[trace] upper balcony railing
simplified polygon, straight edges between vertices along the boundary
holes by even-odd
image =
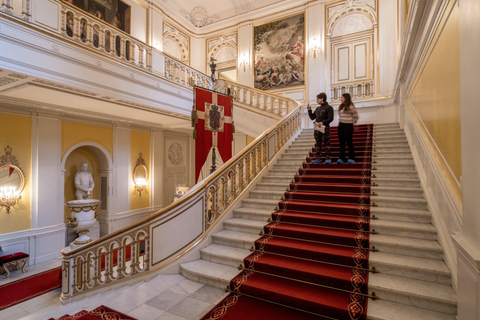
[[[301,129],[301,107],[296,109],[279,122],[276,126],[259,137],[239,154],[230,160],[203,182],[199,183],[184,197],[160,211],[138,222],[71,251],[63,251],[62,270],[62,302],[67,302],[90,292],[130,279],[134,279],[144,274],[158,270],[179,259],[207,236],[212,227],[227,213],[252,183],[268,168],[273,164],[275,159],[288,143]]]
[[[371,81],[358,82],[354,83],[333,85],[331,87],[331,101],[335,101],[340,100],[342,94],[347,93],[351,95],[352,99],[356,99],[373,98],[375,93],[374,83],[372,79]]]
[[[125,32],[88,13],[65,1],[57,0],[49,0],[58,4],[60,11],[60,26],[56,32],[65,39],[89,50],[112,59],[186,88],[191,89],[196,86],[215,89],[209,76],[169,56]],[[273,115],[279,118],[286,115],[298,105],[294,100],[229,81],[225,81],[220,85],[224,86],[225,91],[233,96],[237,106],[252,108],[266,114]],[[33,27],[44,28],[31,17],[33,7],[37,5],[34,0],[1,0],[0,12],[31,23]]]

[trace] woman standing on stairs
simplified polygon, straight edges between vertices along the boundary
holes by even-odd
[[[349,93],[343,93],[341,99],[341,104],[338,110],[339,118],[338,133],[338,137],[340,145],[340,155],[337,163],[341,164],[345,162],[345,143],[349,144],[348,145],[349,156],[348,163],[355,163],[355,152],[353,143],[353,139],[354,125],[358,120],[358,113],[352,101]]]

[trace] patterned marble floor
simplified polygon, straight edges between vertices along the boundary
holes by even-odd
[[[191,281],[180,275],[161,275],[148,282],[144,282],[128,287],[65,305],[61,305],[59,300],[61,288],[4,310],[0,311],[0,320],[12,320],[16,319],[33,320],[45,320],[51,317],[57,318],[65,314],[74,314],[81,310],[91,310],[100,305],[105,305],[136,318],[140,320],[194,320],[198,319],[223,298],[227,295],[223,290]],[[9,279],[0,278],[0,285],[50,269],[60,265],[59,259],[49,262],[28,267],[29,272],[25,274],[16,271],[12,273]]]

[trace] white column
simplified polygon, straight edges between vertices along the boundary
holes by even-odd
[[[463,199],[462,215],[463,221],[463,231],[454,236],[458,251],[457,256],[458,278],[458,320],[480,319],[480,210],[478,204],[478,194],[480,179],[480,169],[478,162],[480,155],[480,148],[478,148],[478,122],[480,118],[480,110],[477,105],[478,99],[478,85],[480,81],[480,39],[478,35],[478,18],[480,14],[480,2],[476,0],[459,0],[460,59],[461,120],[462,158],[462,173],[461,184]]]
[[[238,30],[238,63],[245,56],[247,63],[245,70],[237,64],[237,78],[239,83],[245,85],[252,87],[254,86],[253,75],[254,54],[253,49],[253,26],[251,21],[249,21],[241,24]]]
[[[190,37],[190,66],[206,74],[210,75],[210,71],[206,66],[207,64],[205,54],[205,39],[203,38]],[[188,81],[188,79],[185,80]]]
[[[308,5],[306,12],[306,26],[305,43],[306,67],[307,65],[306,74],[307,89],[306,96],[306,100],[311,100],[311,104],[316,104],[316,95],[322,92],[326,92],[329,101],[330,99],[330,90],[327,90],[327,84],[326,80],[327,76],[325,68],[326,63],[325,38],[325,23],[324,19],[325,15],[325,8],[324,4],[317,4]],[[310,51],[316,44],[320,49],[315,58],[313,54]]]
[[[61,123],[60,119],[41,116],[32,116],[32,123],[32,211],[31,228],[36,236],[30,238],[30,247],[31,265],[56,258],[60,255],[60,251],[65,245],[64,202],[64,176],[61,169],[61,152],[62,146]]]
[[[150,42],[153,47],[160,51],[163,51],[163,17],[155,8],[151,8],[150,11],[150,17],[151,15],[150,24],[150,36],[151,42]]]
[[[130,211],[130,191],[133,187],[131,167],[131,129],[114,126],[113,130],[114,148],[113,156],[114,156],[113,162],[115,167],[115,174],[114,181],[112,184],[112,192],[110,213],[105,221],[100,220],[101,230],[102,235],[110,233],[116,229],[115,224],[115,216],[119,213]]]
[[[380,89],[376,95],[379,96],[391,95],[395,82],[398,62],[397,43],[397,38],[399,34],[397,31],[398,24],[397,1],[382,1],[379,3],[378,24],[378,33],[379,55],[374,67],[377,68],[377,64],[379,64],[380,69],[378,74],[375,76],[379,77],[380,85]],[[375,88],[377,88],[377,84],[375,84]],[[376,57],[376,52],[373,53]]]
[[[151,202],[152,207],[157,210],[161,209],[164,205],[164,196],[165,190],[164,186],[165,168],[165,142],[164,135],[163,131],[157,130],[151,133],[151,139],[152,171],[150,175],[151,182],[152,188],[152,193],[153,198]]]

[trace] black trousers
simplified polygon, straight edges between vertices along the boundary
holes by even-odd
[[[314,130],[314,137],[316,141],[316,153],[317,159],[321,159],[322,149],[322,142],[326,143],[325,144],[325,148],[326,160],[330,159],[331,152],[330,137],[330,127],[325,127],[325,133],[323,133],[319,131]]]
[[[345,155],[345,143],[348,143],[349,159],[355,160],[355,152],[353,142],[353,136],[354,128],[353,124],[345,123],[339,123],[338,130],[338,137],[340,145],[340,154],[339,158],[346,162]]]

